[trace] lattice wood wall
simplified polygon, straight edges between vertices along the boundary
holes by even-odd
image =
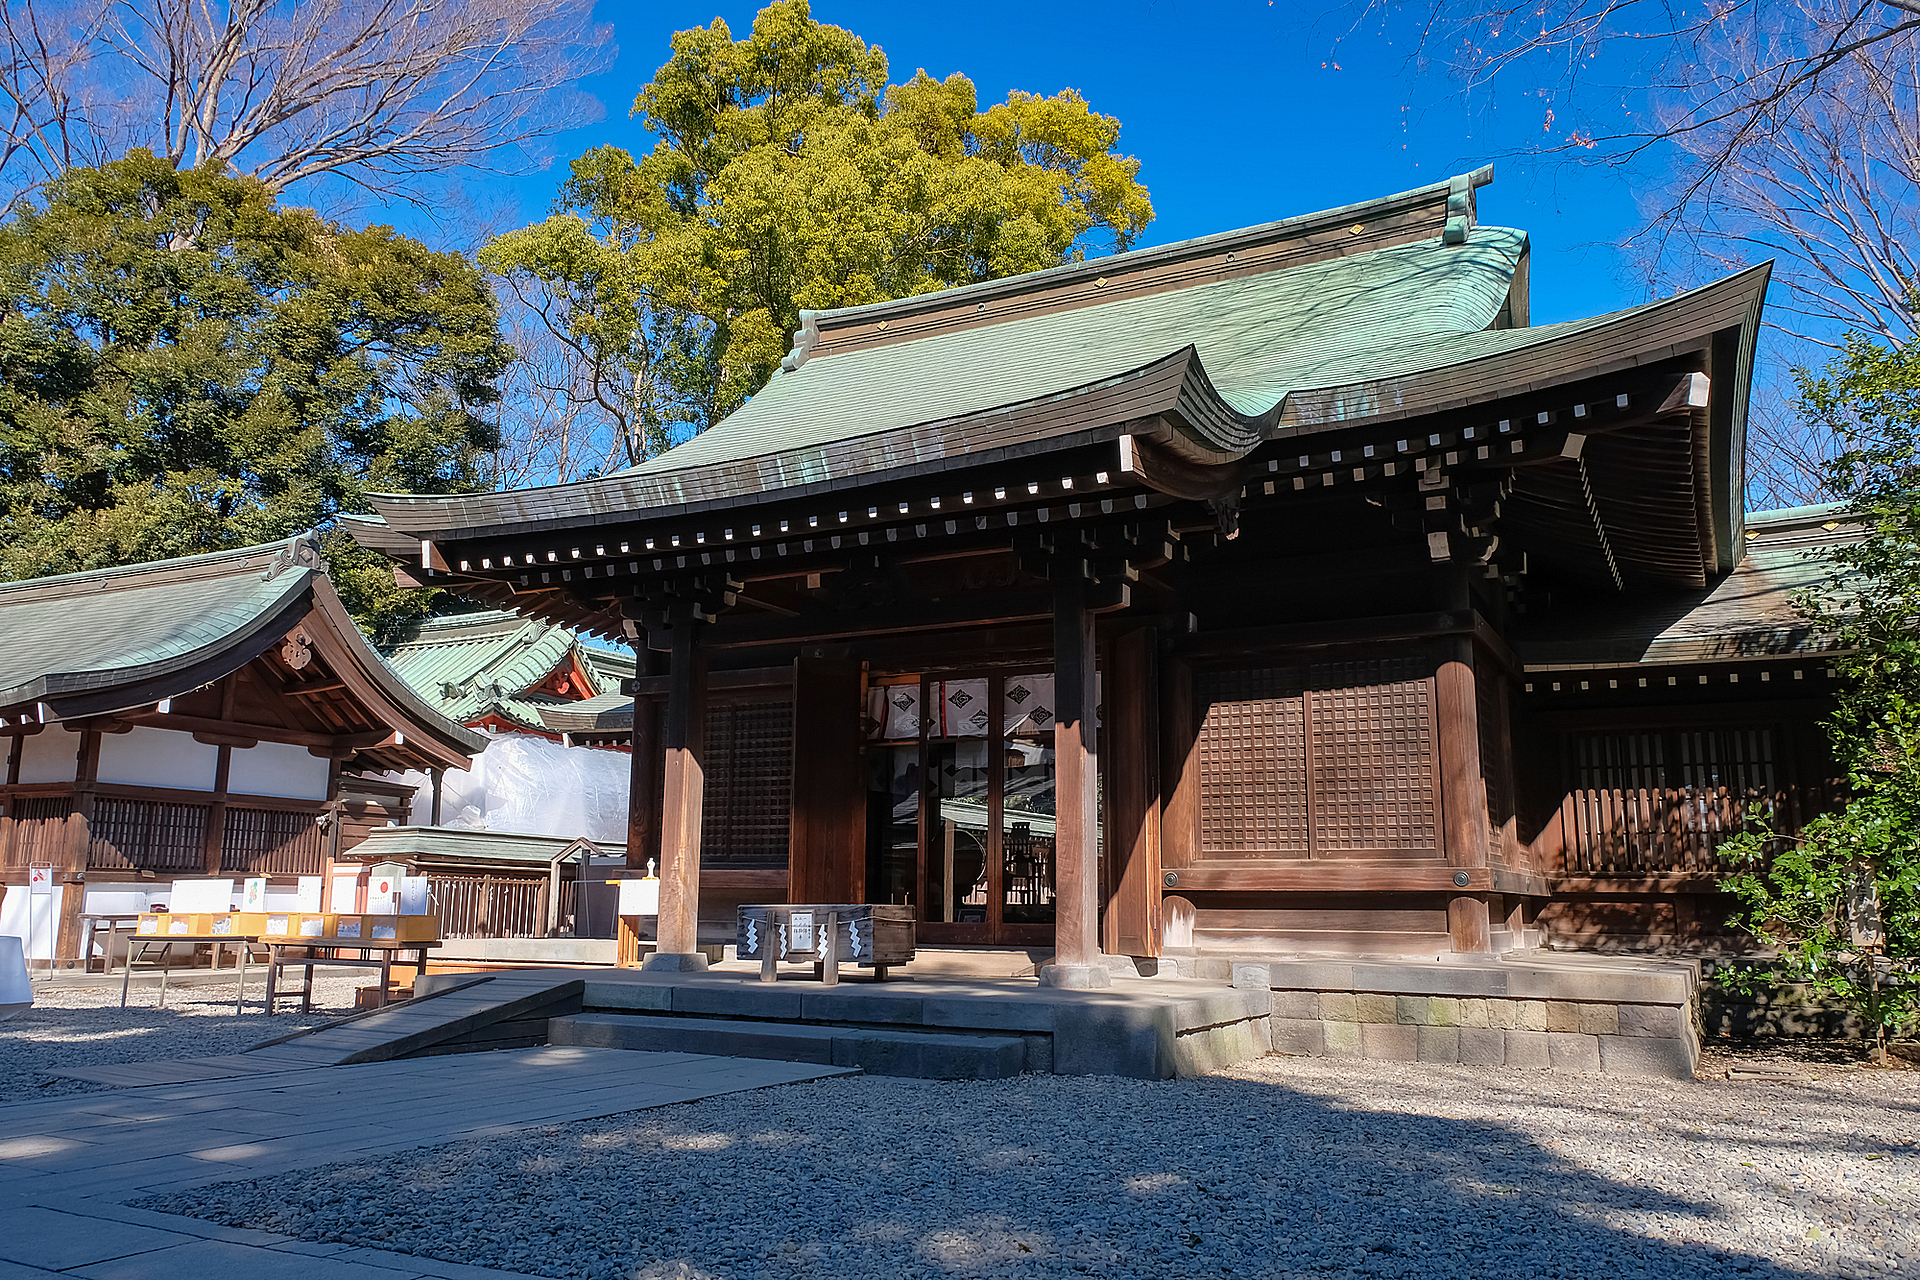
[[[719,704],[708,709],[705,745],[705,784],[701,849],[702,864],[741,867],[785,867],[788,857],[792,755],[792,702],[783,700]]]
[[[1432,665],[1422,658],[1381,658],[1303,666],[1201,671],[1195,680],[1203,718],[1199,741],[1201,856],[1208,859],[1430,858],[1439,856],[1436,743]]]

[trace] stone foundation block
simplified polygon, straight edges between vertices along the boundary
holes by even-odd
[[[1399,995],[1394,997],[1395,1005],[1395,1020],[1398,1024],[1417,1026],[1428,1024],[1429,1019],[1429,998],[1424,996]]]
[[[1518,1002],[1516,1027],[1529,1031],[1544,1032],[1548,1030],[1548,1007],[1545,1001],[1523,1000]]]
[[[1437,996],[1429,998],[1427,1012],[1427,1025],[1438,1027],[1456,1027],[1462,1025],[1462,1013],[1461,1006],[1466,1002],[1456,997],[1443,997]]]
[[[1513,1067],[1547,1069],[1552,1065],[1548,1045],[1548,1035],[1544,1031],[1510,1030],[1505,1032],[1505,1065]]]
[[[1546,1030],[1553,1033],[1578,1033],[1581,1029],[1581,1015],[1580,1006],[1567,1001],[1549,1001],[1546,1005]]]
[[[1362,1023],[1361,1028],[1364,1057],[1379,1060],[1418,1061],[1418,1028],[1408,1024],[1392,1024]]]
[[[1550,1033],[1547,1037],[1551,1069],[1565,1071],[1588,1071],[1597,1072],[1602,1069],[1598,1037],[1574,1033]]]
[[[1398,1021],[1395,996],[1372,993],[1358,993],[1356,997],[1358,1020],[1364,1024],[1391,1024]]]
[[[1423,1026],[1417,1028],[1417,1056],[1419,1062],[1442,1063],[1457,1063],[1460,1059],[1460,1029],[1448,1026]]]
[[[1271,994],[1272,1015],[1276,1018],[1307,1019],[1319,1020],[1323,1015],[1322,998],[1319,992],[1288,990],[1274,990]]]
[[[1237,962],[1232,965],[1231,974],[1231,984],[1237,988],[1247,988],[1270,989],[1272,985],[1272,966],[1262,964]]]
[[[1272,1052],[1296,1056],[1323,1056],[1327,1054],[1327,1024],[1316,1018],[1311,1019],[1276,1016],[1272,1017]]]
[[[1488,1066],[1506,1066],[1506,1032],[1495,1029],[1476,1027],[1463,1027],[1458,1029],[1458,1061],[1465,1065]]]
[[[1686,1037],[1661,1038],[1642,1036],[1601,1036],[1597,1037],[1602,1068],[1612,1074],[1692,1079],[1698,1064],[1698,1051]]]
[[[1352,992],[1335,992],[1330,991],[1318,993],[1320,1011],[1319,1016],[1330,1022],[1358,1022],[1357,997]]]
[[[1520,1013],[1520,1002],[1501,999],[1489,999],[1486,1003],[1488,1015],[1488,1026],[1495,1029],[1510,1030],[1523,1029]]]
[[[1618,1006],[1609,1002],[1577,1005],[1579,1013],[1579,1030],[1582,1034],[1599,1035],[1615,1035],[1619,1033]]]
[[[1468,1028],[1487,1028],[1491,1026],[1489,1008],[1491,1001],[1484,998],[1467,998],[1459,1000],[1459,1025]]]
[[[1322,1023],[1326,1056],[1344,1058],[1360,1058],[1366,1056],[1361,1033],[1362,1023],[1348,1021],[1326,1021]]]
[[[1678,1037],[1684,1034],[1686,1023],[1682,1009],[1676,1006],[1623,1004],[1615,1006],[1618,1023],[1618,1035],[1633,1037]]]

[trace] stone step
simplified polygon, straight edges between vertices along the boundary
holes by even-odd
[[[710,1054],[860,1068],[872,1074],[935,1079],[999,1079],[1020,1075],[1026,1069],[1027,1045],[1021,1036],[865,1028],[812,1024],[609,1013],[580,1013],[549,1020],[549,1044]]]

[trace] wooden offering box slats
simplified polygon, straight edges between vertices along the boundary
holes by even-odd
[[[775,959],[799,962],[824,959],[820,931],[828,915],[836,916],[834,947],[836,959],[864,966],[885,967],[909,962],[914,958],[915,928],[911,906],[891,904],[746,904],[738,909],[737,955],[741,960],[764,960],[770,947]]]

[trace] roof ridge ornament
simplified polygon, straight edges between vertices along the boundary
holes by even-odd
[[[262,575],[262,581],[270,581],[292,568],[312,569],[322,573],[327,573],[327,565],[321,551],[317,531],[310,529],[286,540],[275,554]]]
[[[802,327],[793,333],[793,345],[787,356],[781,361],[780,369],[785,372],[795,372],[808,358],[819,342],[820,334],[818,325],[819,311],[801,310],[799,314]]]

